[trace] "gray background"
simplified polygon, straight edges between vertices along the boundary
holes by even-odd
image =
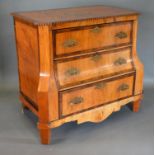
[[[102,154],[109,155],[153,155],[153,79],[153,32],[154,34],[153,25],[153,0],[78,0],[0,0],[0,154],[5,155],[40,155],[44,154],[49,155],[68,155],[72,154],[76,155],[98,155]],[[99,124],[87,123],[80,125],[76,125],[76,123],[69,123],[53,130],[52,139],[53,137],[52,145],[46,146],[39,144],[39,138],[36,126],[36,119],[30,112],[25,112],[27,117],[21,113],[18,97],[18,88],[17,65],[14,34],[13,29],[13,21],[10,15],[10,12],[19,11],[33,10],[55,8],[90,5],[96,5],[98,4],[111,5],[135,10],[141,13],[139,20],[138,41],[137,50],[140,58],[144,64],[145,68],[144,93],[144,98],[142,101],[142,105],[139,113],[132,113],[127,107],[123,107],[120,112],[114,114],[105,121]],[[33,118],[30,121],[29,117]]]

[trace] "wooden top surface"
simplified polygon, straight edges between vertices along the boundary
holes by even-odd
[[[94,6],[78,7],[69,8],[53,9],[36,11],[22,12],[16,12],[12,13],[13,16],[26,21],[34,24],[35,25],[49,24],[66,22],[73,21],[89,19],[105,18],[110,17],[122,16],[133,15],[138,15],[138,13],[137,12],[125,9],[114,7],[99,5],[98,6]]]

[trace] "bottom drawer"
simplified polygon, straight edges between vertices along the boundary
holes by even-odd
[[[97,106],[123,98],[130,96],[133,94],[133,90],[134,76],[133,74],[129,74],[131,75],[121,77],[113,80],[109,80],[97,82],[98,83],[88,85],[84,87],[80,87],[72,89],[67,91],[61,92],[60,97],[61,95],[61,104],[60,102],[61,108],[61,115],[63,116],[75,113]]]

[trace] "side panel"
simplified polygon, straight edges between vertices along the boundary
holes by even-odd
[[[133,22],[133,45],[132,50],[133,60],[136,71],[135,87],[135,95],[143,94],[142,93],[143,89],[143,85],[144,69],[143,64],[141,62],[137,54],[137,34],[138,22],[139,21],[135,20]]]
[[[17,20],[15,20],[15,24],[16,40],[17,48],[18,62],[19,78],[20,84],[19,82],[20,87],[20,91],[27,97],[31,100],[36,104],[37,104],[37,92],[39,77],[39,58],[38,49],[38,38],[37,27],[36,27],[29,25]]]

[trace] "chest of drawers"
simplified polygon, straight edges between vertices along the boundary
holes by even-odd
[[[112,7],[99,6],[82,7],[46,10],[42,11],[20,12],[13,13],[15,30],[18,61],[20,99],[24,108],[31,110],[38,118],[38,128],[40,132],[41,142],[49,145],[51,136],[51,129],[59,126],[67,122],[76,121],[78,123],[89,122],[99,122],[105,119],[115,111],[119,111],[122,106],[129,105],[134,112],[138,111],[140,105],[140,101],[142,97],[143,79],[143,66],[138,58],[136,50],[137,28],[137,23],[138,13],[129,10]]]

